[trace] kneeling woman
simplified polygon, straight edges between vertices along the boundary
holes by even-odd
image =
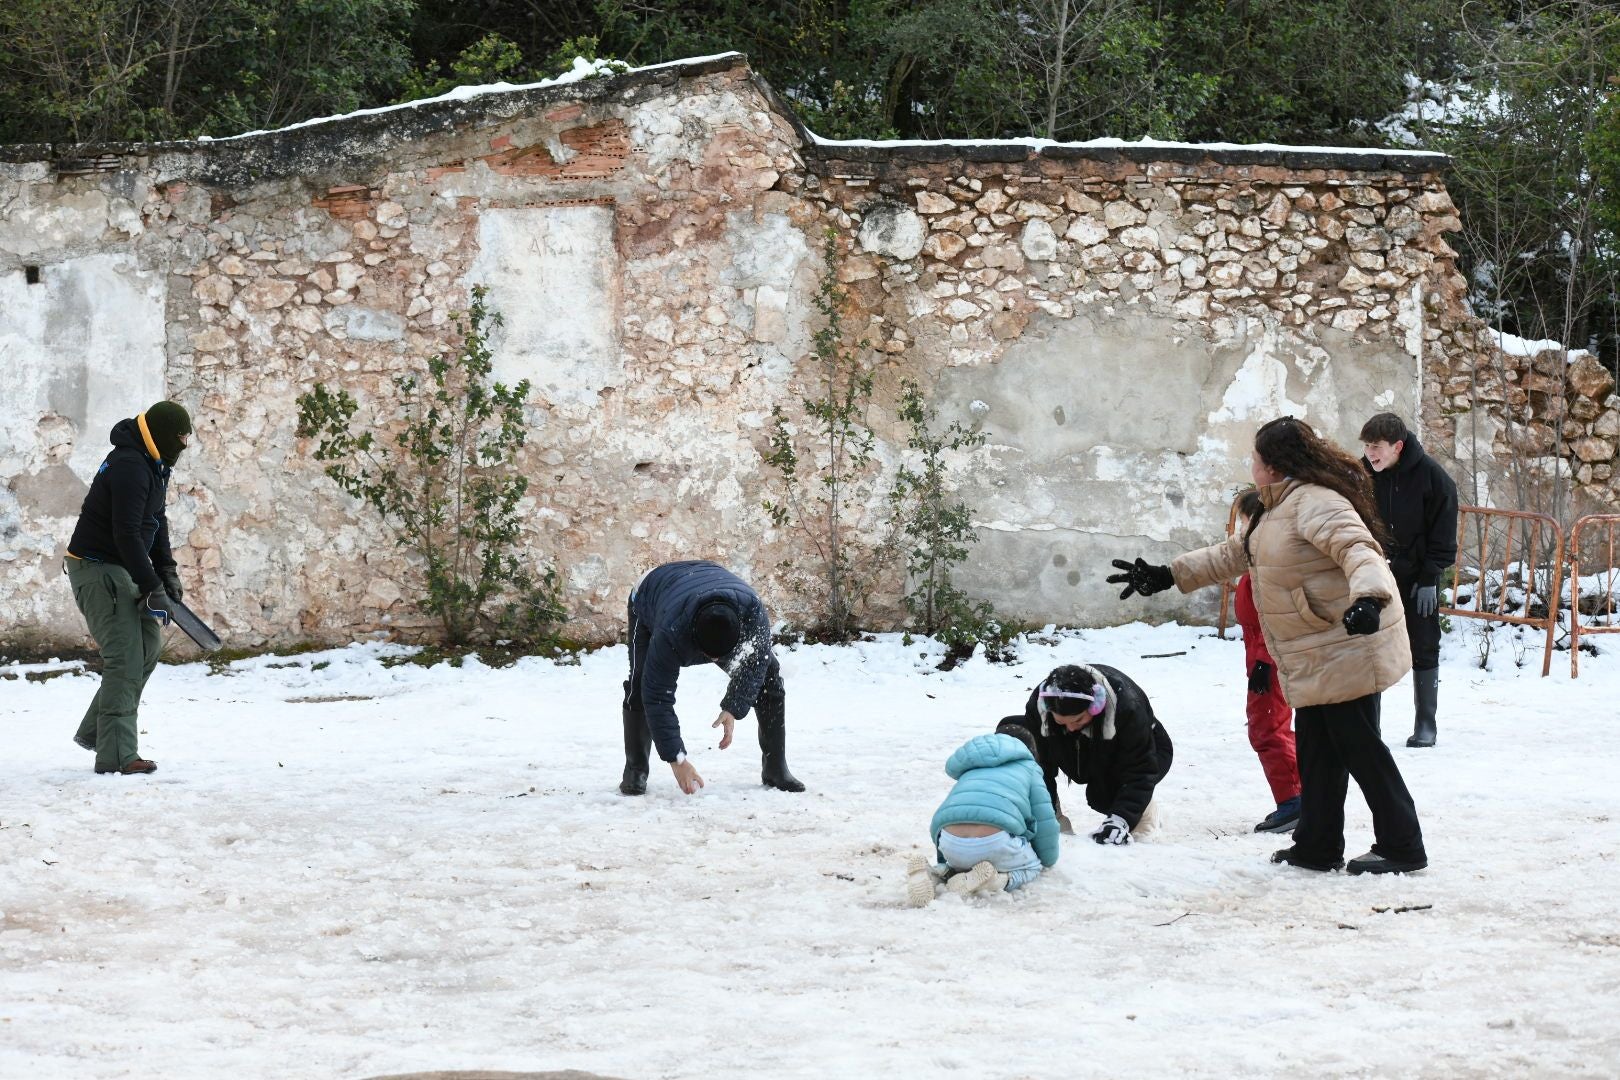
[[[1349,873],[1409,872],[1425,868],[1427,859],[1414,802],[1380,734],[1380,693],[1401,679],[1412,665],[1399,592],[1377,537],[1382,533],[1368,477],[1357,461],[1319,437],[1307,424],[1288,416],[1266,423],[1256,434],[1251,470],[1264,507],[1240,535],[1177,558],[1170,567],[1114,561],[1124,572],[1107,579],[1146,596],[1172,586],[1186,593],[1249,573],[1261,625],[1286,698],[1293,704],[1302,806],[1291,847],[1277,851],[1271,859],[1318,872],[1342,866],[1347,778],[1354,777],[1371,811],[1375,840],[1371,851],[1350,861]]]
[[[1125,844],[1144,821],[1151,826],[1150,806],[1156,787],[1170,769],[1173,750],[1169,736],[1154,714],[1146,694],[1123,673],[1103,665],[1065,665],[1053,670],[1030,696],[1024,715],[1005,718],[998,729],[1023,728],[1033,737],[1036,753],[1054,809],[1064,830],[1072,832],[1057,795],[1056,776],[1061,770],[1072,782],[1085,785],[1087,803],[1106,818],[1090,835],[1099,844]]]

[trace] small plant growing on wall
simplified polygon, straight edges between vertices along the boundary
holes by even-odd
[[[318,383],[299,399],[298,437],[316,440],[313,457],[344,492],[370,506],[423,573],[419,608],[439,622],[447,645],[501,639],[524,645],[548,644],[565,615],[553,567],[536,572],[534,559],[519,550],[521,531],[517,508],[529,481],[514,469],[515,456],[527,439],[523,411],[530,385],[526,380],[511,388],[493,380],[488,333],[502,318],[486,305],[486,288],[474,287],[468,312],[452,317],[460,342],[457,351],[429,356],[425,369],[394,377],[395,400],[379,404],[379,416],[404,415],[403,423],[387,435],[378,418],[356,430],[357,401],[347,390]]]
[[[948,489],[946,454],[972,451],[983,445],[986,437],[954,421],[943,430],[936,430],[936,414],[914,382],[903,382],[897,416],[910,427],[906,445],[913,452],[916,468],[904,463],[898,470],[890,498],[893,514],[905,539],[908,589],[904,599],[914,629],[938,639],[948,649],[947,664],[967,658],[981,642],[990,660],[1010,660],[1012,632],[997,618],[989,601],[975,601],[952,583],[952,570],[967,559],[971,545],[978,541],[969,507]]]
[[[783,563],[791,573],[790,587],[812,604],[811,632],[832,641],[845,641],[855,635],[857,611],[884,568],[894,560],[893,536],[873,541],[863,533],[875,477],[875,435],[867,419],[873,393],[873,376],[865,358],[866,342],[848,345],[842,315],[848,297],[838,282],[837,232],[829,228],[825,234],[823,272],[813,301],[824,322],[815,333],[808,368],[813,374],[813,387],[801,401],[803,420],[795,425],[781,406],[774,407],[764,461],[777,473],[777,496],[763,504],[774,525],[795,535],[802,542],[811,563]]]

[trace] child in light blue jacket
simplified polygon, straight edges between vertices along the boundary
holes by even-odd
[[[930,830],[940,865],[932,869],[923,855],[912,855],[907,870],[907,899],[912,906],[923,906],[933,899],[936,875],[949,874],[945,887],[958,895],[1018,889],[1038,876],[1042,869],[1056,864],[1059,852],[1059,828],[1043,775],[1027,743],[1012,734],[977,735],[955,751],[946,762],[946,772],[957,782],[933,816]]]

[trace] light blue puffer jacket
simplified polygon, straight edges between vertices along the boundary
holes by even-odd
[[[934,815],[929,829],[936,846],[945,825],[972,823],[992,826],[1029,841],[1043,866],[1054,866],[1059,856],[1059,828],[1040,767],[1021,740],[1004,734],[977,735],[957,749],[946,762],[946,772],[958,781]]]

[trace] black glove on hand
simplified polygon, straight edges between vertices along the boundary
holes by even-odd
[[[1372,635],[1380,629],[1380,610],[1377,601],[1368,597],[1362,597],[1355,601],[1344,613],[1342,620],[1348,635]]]
[[[163,625],[167,626],[171,620],[172,602],[162,587],[147,593],[141,600],[142,613],[156,619]]]
[[[176,569],[171,568],[156,571],[167,595],[176,601],[183,600],[184,591]]]
[[[1169,567],[1149,564],[1138,556],[1133,564],[1117,559],[1112,561],[1112,565],[1125,573],[1108,576],[1106,580],[1111,584],[1125,584],[1119,599],[1127,599],[1134,591],[1145,597],[1169,589],[1176,583]]]
[[[1272,665],[1264,661],[1256,661],[1249,675],[1248,688],[1249,692],[1255,694],[1264,694],[1270,689],[1270,676],[1273,669]]]
[[[1438,601],[1437,592],[1437,586],[1430,585],[1428,586],[1414,586],[1413,593],[1414,609],[1417,615],[1423,618],[1429,618],[1436,614]]]

